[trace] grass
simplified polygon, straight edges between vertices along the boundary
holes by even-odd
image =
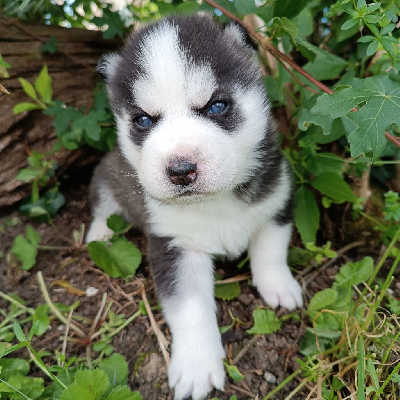
[[[306,313],[308,318],[307,329],[301,348],[302,358],[298,359],[299,368],[285,379],[262,400],[272,399],[293,380],[299,380],[297,387],[283,399],[288,400],[308,391],[307,399],[318,398],[331,400],[348,399],[364,400],[397,399],[399,395],[400,371],[399,355],[400,351],[400,302],[391,296],[390,288],[400,259],[400,252],[396,247],[400,233],[400,228],[395,234],[385,252],[374,266],[369,256],[356,262],[344,264],[336,276],[332,287],[316,293],[309,303]],[[1,311],[4,318],[0,326],[0,398],[5,398],[3,394],[12,392],[15,399],[47,399],[50,392],[67,397],[68,390],[86,390],[84,384],[76,381],[78,371],[89,369],[94,374],[112,373],[117,379],[120,375],[122,387],[127,387],[127,366],[124,357],[114,352],[110,344],[112,337],[118,334],[137,317],[151,311],[145,295],[141,297],[147,301],[128,318],[123,315],[114,315],[111,310],[111,302],[106,305],[106,294],[102,299],[96,318],[92,321],[88,335],[82,327],[82,321],[76,323],[72,308],[53,303],[48,293],[42,274],[38,271],[37,279],[41,294],[45,300],[45,312],[25,306],[16,296],[0,292],[0,296],[10,304],[8,312]],[[36,351],[32,343],[33,337],[44,333],[50,323],[50,318],[66,326],[65,343],[70,330],[78,337],[74,340],[86,343],[87,354],[85,359],[72,358],[68,361],[64,354]],[[12,353],[26,348],[28,358],[48,379],[29,377],[30,369],[21,371],[21,359],[17,357],[12,358]],[[230,377],[243,379],[236,367],[226,364]],[[113,385],[103,390],[97,399],[106,399]],[[386,275],[382,275],[382,269],[395,256]],[[139,399],[140,393],[128,390],[127,395]],[[108,368],[102,369],[103,362],[108,362]],[[99,318],[106,319],[99,327]],[[126,365],[122,370],[117,366],[121,364]],[[270,317],[278,323],[272,312]],[[95,375],[87,377],[96,381]],[[285,315],[280,321],[285,322]],[[86,326],[90,321],[83,321]],[[94,351],[98,356],[93,358]]]

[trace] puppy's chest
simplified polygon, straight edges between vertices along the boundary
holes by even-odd
[[[151,230],[158,235],[170,237],[175,245],[192,250],[205,252],[211,254],[232,257],[237,257],[247,248],[251,237],[258,228],[263,217],[257,214],[257,210],[248,209],[244,204],[234,200],[221,200],[206,203],[180,206],[176,205],[162,205],[149,203],[149,211]]]

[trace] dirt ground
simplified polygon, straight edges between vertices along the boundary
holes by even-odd
[[[0,217],[0,227],[9,216],[21,219],[17,225],[7,228],[1,233],[0,250],[5,254],[0,260],[0,290],[6,293],[16,293],[26,301],[30,308],[44,303],[36,278],[36,272],[42,271],[52,301],[70,305],[79,299],[80,305],[74,314],[93,320],[99,309],[103,293],[107,293],[108,301],[113,301],[112,310],[118,313],[124,313],[127,318],[138,310],[141,297],[140,288],[143,283],[149,301],[152,306],[157,304],[154,287],[145,257],[133,282],[126,282],[122,279],[111,279],[96,267],[85,250],[68,249],[55,251],[40,251],[35,267],[27,273],[13,266],[7,254],[16,235],[24,233],[26,224],[31,223],[41,236],[41,245],[69,246],[64,237],[71,238],[73,230],[78,230],[83,222],[88,229],[90,221],[90,207],[88,203],[88,177],[78,184],[69,183],[61,188],[68,201],[53,221],[59,232],[45,223],[34,223],[11,209]],[[233,393],[240,399],[260,399],[273,389],[297,368],[295,359],[301,356],[298,351],[305,328],[306,317],[303,312],[299,311],[300,321],[287,320],[279,332],[263,336],[251,336],[245,331],[252,326],[252,311],[264,304],[256,290],[243,281],[241,285],[242,294],[237,299],[230,301],[218,301],[218,320],[220,326],[230,325],[231,320],[227,311],[232,310],[233,315],[243,321],[243,325],[239,324],[222,336],[225,350],[229,360],[235,359],[235,364],[246,378],[239,383],[227,378],[225,392],[214,391],[208,398],[229,399]],[[112,343],[116,351],[124,355],[129,363],[129,383],[132,389],[139,390],[145,400],[173,400],[173,394],[168,388],[165,362],[147,316],[140,316],[114,338]],[[343,260],[338,260],[317,274],[313,268],[303,269],[298,278],[303,286],[306,304],[315,292],[330,286],[338,269]],[[54,319],[51,328],[34,343],[36,349],[61,350],[64,326]],[[57,280],[65,280],[71,285],[83,291],[90,287],[98,288],[98,293],[91,297],[69,293],[67,289],[52,284]],[[244,270],[238,270],[234,264],[217,265],[217,273],[224,273],[224,279],[243,274]],[[85,357],[85,345],[72,342],[67,343],[67,357],[74,355]],[[160,311],[154,311],[154,316],[167,339],[171,339],[168,329]],[[145,241],[140,232],[134,230],[128,234],[144,253]],[[299,384],[299,380],[294,379],[273,399],[282,399]],[[310,390],[303,388],[292,399],[304,400]],[[0,301],[0,307],[8,309],[9,305],[4,301]],[[82,326],[87,333],[91,325],[87,323]],[[285,310],[280,309],[277,315],[283,315]]]

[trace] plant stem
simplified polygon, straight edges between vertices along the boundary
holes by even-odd
[[[58,319],[66,325],[68,324],[68,320],[63,316],[55,306],[51,300],[46,287],[41,271],[40,270],[37,274],[37,279],[43,296],[46,302],[53,313]],[[78,335],[82,337],[86,337],[85,333],[77,326],[74,323],[70,322],[70,326]]]
[[[215,8],[219,9],[226,16],[245,28],[249,33],[252,36],[258,41],[261,47],[268,51],[283,65],[283,61],[288,64],[296,71],[302,75],[321,90],[330,94],[335,93],[325,85],[314,78],[305,71],[288,57],[273,46],[270,42],[269,38],[265,38],[260,34],[256,32],[241,20],[227,10],[223,7],[211,0],[204,0],[204,2]]]
[[[141,311],[140,309],[130,317],[121,325],[108,335],[110,337],[111,337],[117,334],[133,321],[136,318],[141,315]]]
[[[16,388],[7,382],[3,380],[0,377],[0,382],[4,383],[6,385],[11,388],[17,393],[24,397],[25,398],[29,400],[33,400],[32,399],[28,397],[23,393],[21,392]]]
[[[380,270],[387,258],[390,254],[394,246],[395,246],[400,235],[400,227],[395,234],[391,242],[383,255],[375,268],[374,272],[373,273],[367,283],[369,287],[372,284]],[[363,292],[363,295],[365,295],[367,290],[366,287]]]
[[[50,371],[41,359],[37,354],[30,344],[29,342],[28,344],[28,348],[30,355],[32,359],[36,365],[42,372],[59,385],[65,390],[68,387]]]
[[[391,380],[394,375],[400,370],[400,361],[397,365],[389,375],[376,393],[373,400],[378,400],[383,393],[383,391],[384,389]]]
[[[20,303],[16,300],[4,293],[0,291],[0,297],[1,297],[5,300],[13,304],[27,312],[32,315],[35,314],[35,310],[31,308],[27,307]]]
[[[67,246],[59,246],[43,245],[39,245],[36,247],[40,250],[60,251],[64,251],[81,250],[86,250],[86,245],[85,247]]]

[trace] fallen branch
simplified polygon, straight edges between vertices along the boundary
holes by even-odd
[[[168,366],[170,362],[170,357],[167,350],[167,346],[169,345],[169,342],[165,337],[161,331],[155,319],[153,314],[149,303],[148,302],[145,290],[143,287],[142,294],[142,299],[145,305],[150,321],[153,330],[156,336],[162,353],[164,358],[167,365]]]

